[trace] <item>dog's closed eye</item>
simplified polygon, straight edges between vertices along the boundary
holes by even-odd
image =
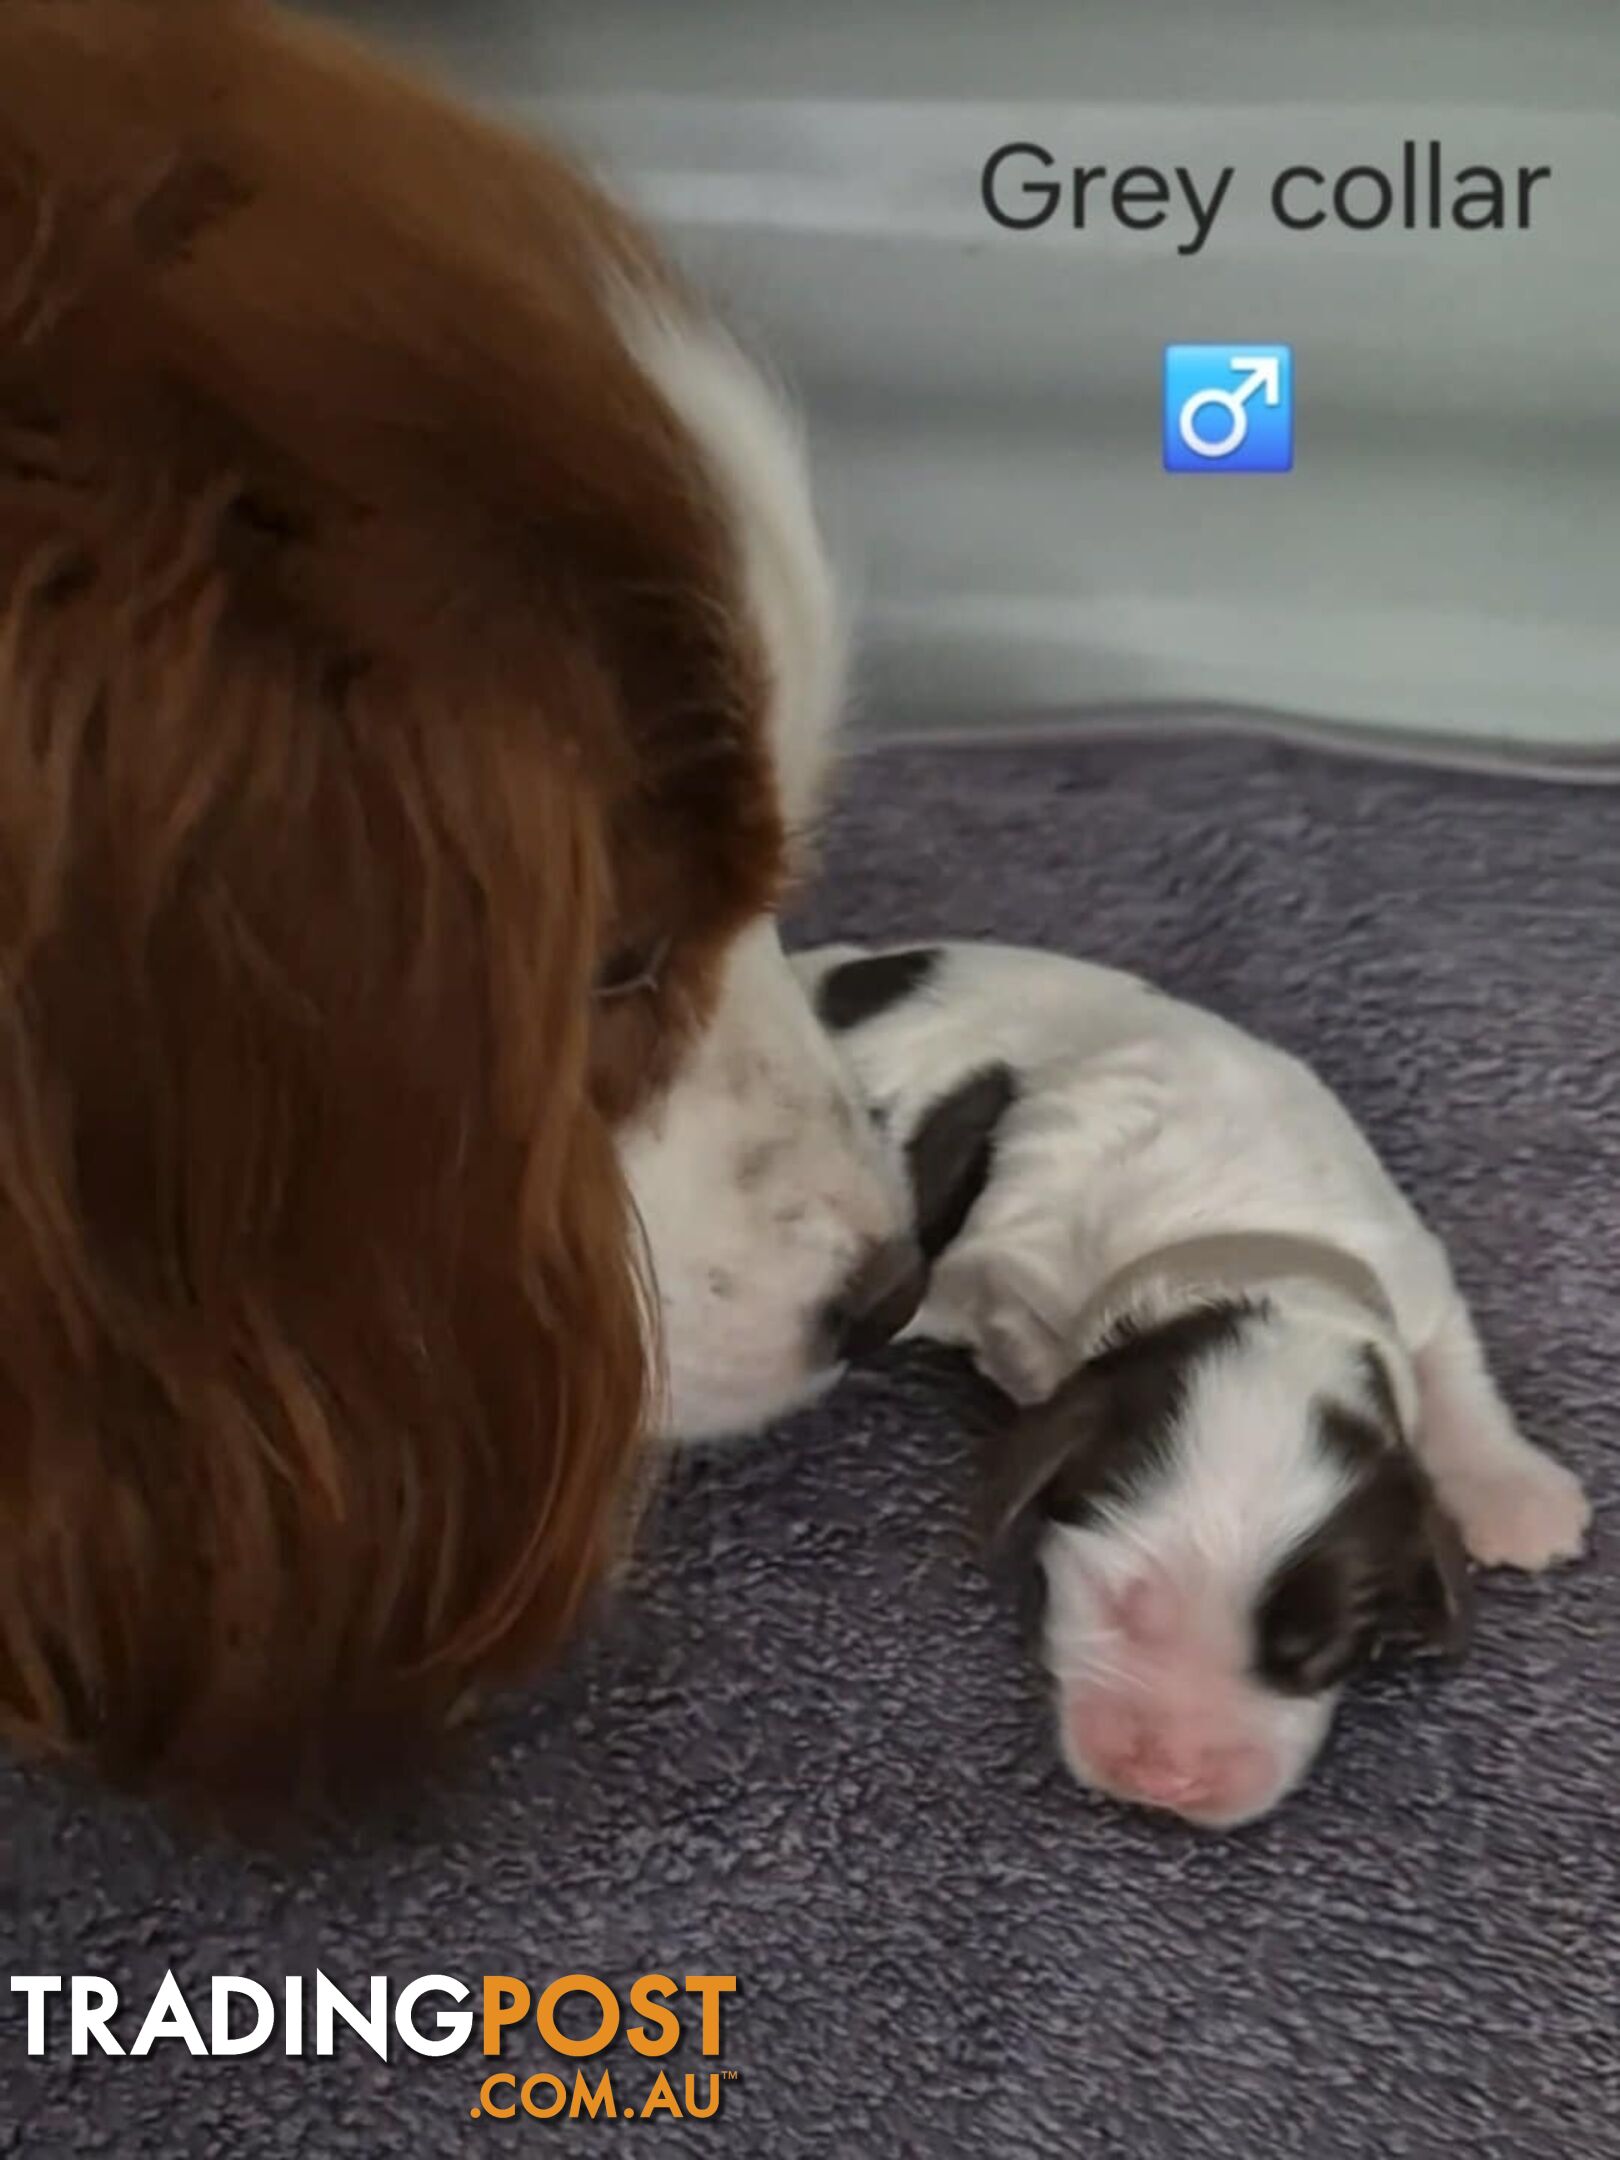
[[[611,951],[598,970],[593,993],[598,1003],[627,999],[659,986],[669,954],[672,939],[666,936],[658,939],[627,943]]]

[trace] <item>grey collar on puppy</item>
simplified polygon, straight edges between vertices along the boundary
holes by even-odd
[[[1311,1237],[1273,1232],[1217,1232],[1180,1240],[1138,1257],[1106,1280],[1085,1304],[1072,1335],[1079,1362],[1095,1354],[1115,1323],[1129,1317],[1139,1291],[1148,1283],[1183,1292],[1188,1301],[1241,1299],[1281,1280],[1307,1281],[1325,1288],[1362,1309],[1381,1332],[1395,1332],[1395,1313],[1381,1282],[1370,1266],[1338,1246]]]

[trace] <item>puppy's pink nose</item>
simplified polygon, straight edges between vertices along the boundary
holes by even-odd
[[[1153,1805],[1175,1808],[1198,1805],[1208,1797],[1208,1778],[1201,1768],[1152,1759],[1126,1766],[1122,1789],[1131,1797]]]
[[[1195,1818],[1240,1815],[1259,1802],[1275,1773],[1268,1751],[1254,1743],[1213,1744],[1201,1737],[1165,1734],[1116,1701],[1105,1698],[1088,1704],[1070,1723],[1076,1740],[1097,1781],[1121,1799]]]
[[[1204,1798],[1210,1777],[1210,1759],[1202,1749],[1180,1750],[1166,1743],[1150,1732],[1139,1732],[1131,1755],[1117,1764],[1117,1787],[1128,1797],[1150,1804],[1175,1808],[1197,1804]]]

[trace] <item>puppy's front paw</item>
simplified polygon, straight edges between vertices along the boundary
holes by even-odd
[[[1047,1401],[1056,1390],[1071,1363],[1028,1316],[1009,1307],[985,1315],[980,1323],[974,1353],[976,1368],[1013,1402],[1027,1408]]]
[[[1457,1523],[1470,1557],[1484,1567],[1504,1566],[1534,1572],[1577,1557],[1582,1553],[1593,1509],[1575,1475],[1552,1458],[1527,1447],[1522,1458],[1509,1464],[1498,1463],[1451,1476],[1443,1484],[1442,1499]]]
[[[1042,1285],[1032,1280],[1028,1269],[1012,1255],[970,1244],[947,1253],[934,1273],[921,1330],[969,1347],[978,1370],[1015,1403],[1028,1406],[1047,1401],[1074,1365],[1074,1356],[1059,1326],[1043,1315]]]

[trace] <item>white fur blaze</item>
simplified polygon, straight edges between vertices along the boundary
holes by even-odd
[[[781,801],[790,828],[801,828],[815,813],[831,762],[847,667],[847,639],[837,592],[816,519],[804,446],[789,407],[740,349],[715,326],[655,311],[639,298],[621,303],[618,312],[626,342],[694,437],[732,514],[747,596],[772,678],[770,721]]]

